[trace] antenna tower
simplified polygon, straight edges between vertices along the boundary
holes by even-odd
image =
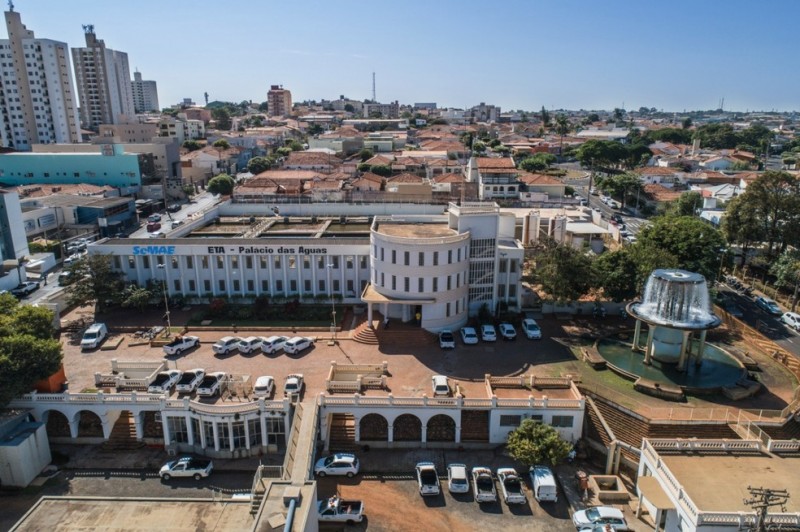
[[[373,103],[377,103],[376,94],[376,89],[375,72],[373,72],[372,75],[372,99]]]

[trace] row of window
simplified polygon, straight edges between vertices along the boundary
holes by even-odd
[[[435,266],[439,266],[440,254],[439,250],[431,253],[421,252],[416,252],[416,260],[414,266],[426,266],[426,255],[431,255],[430,261],[429,265]],[[447,260],[446,264],[452,264],[455,257],[457,263],[462,261],[462,248],[456,248],[456,253],[452,250],[447,250]],[[374,259],[378,259],[382,262],[386,262],[386,251],[384,247],[373,244]],[[402,251],[403,265],[407,266],[411,266],[411,251]],[[398,251],[394,249],[390,249],[390,264],[398,264]],[[466,248],[464,248],[464,256],[466,259],[467,253]]]
[[[554,427],[563,428],[569,428],[573,427],[574,421],[574,416],[558,415],[553,415],[550,425]],[[517,427],[521,424],[523,417],[522,415],[501,415],[500,418],[499,423],[501,427]],[[543,422],[543,415],[531,415],[530,419],[540,422]]]
[[[280,294],[284,293],[284,281],[277,278],[274,282],[274,292],[270,290],[270,280],[261,280],[261,292]],[[347,297],[355,297],[355,280],[345,280]],[[187,282],[187,294],[197,294],[197,282],[190,278]],[[313,282],[307,279],[303,281],[303,294],[313,294]],[[295,278],[288,282],[289,294],[298,294],[298,282]],[[241,279],[232,279],[232,293],[242,293]],[[331,281],[332,293],[341,294],[341,282],[337,278]],[[208,279],[203,279],[203,293],[212,294],[212,281]],[[173,279],[172,287],[175,292],[182,293],[183,287],[181,279]],[[255,281],[249,278],[245,283],[247,293],[255,293]],[[226,279],[218,279],[217,284],[218,292],[225,293],[227,288]],[[317,280],[318,293],[326,293],[326,280]],[[366,288],[366,281],[360,281],[360,287],[361,293]]]
[[[288,269],[298,269],[300,262],[303,269],[311,269],[312,257],[308,256],[302,256],[299,262],[296,256],[278,256],[272,257],[273,269],[282,269],[284,262]],[[331,256],[316,256],[316,267],[321,270],[325,269],[330,265],[333,270],[340,269],[340,256],[335,255]],[[225,256],[218,255],[213,257],[201,256],[199,261],[201,269],[209,269],[210,262],[214,260],[217,270],[226,268]],[[367,256],[345,256],[344,261],[345,269],[353,270],[357,261],[359,268],[363,270],[368,268]],[[230,269],[239,269],[241,262],[239,256],[231,255],[228,260]],[[258,256],[258,265],[260,269],[267,269],[269,264],[269,256]],[[195,256],[187,255],[184,259],[184,264],[187,269],[194,269]],[[255,261],[253,256],[244,256],[244,269],[253,269]],[[181,266],[181,256],[173,256],[169,258],[172,268],[177,269]],[[128,255],[128,266],[131,270],[136,268],[136,256]],[[141,257],[143,268],[150,268],[150,257],[145,255]],[[115,268],[121,269],[121,257],[115,255],[113,259]],[[165,265],[165,257],[158,255],[155,263],[159,266]]]
[[[245,429],[245,421],[235,421],[229,425],[227,422],[216,423],[220,449],[245,449],[249,438],[249,447],[262,446],[261,420],[258,418],[247,420],[247,433]],[[194,445],[201,445],[201,430],[205,437],[206,448],[214,448],[214,421],[202,421],[196,418],[191,418]],[[282,445],[285,441],[285,423],[283,418],[266,418],[266,444],[271,445]],[[185,417],[171,417],[166,417],[171,442],[182,443],[189,443],[189,434]]]
[[[440,291],[439,281],[439,277],[418,277],[415,284],[417,293],[430,292],[434,293]],[[453,275],[447,275],[443,288],[449,291],[455,286],[456,289],[460,288],[462,279],[460,272]],[[386,284],[386,274],[382,271],[379,278],[380,282],[378,282],[378,271],[373,271],[374,278],[373,283],[384,288],[389,288]],[[413,278],[407,277],[402,277],[403,291],[410,294]],[[390,275],[390,288],[394,291],[398,291],[398,277],[395,275]],[[455,277],[455,283],[452,281]]]

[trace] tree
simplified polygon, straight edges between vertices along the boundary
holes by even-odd
[[[365,162],[373,157],[374,157],[374,153],[371,149],[365,148],[360,151],[358,155],[362,163]]]
[[[626,173],[622,174],[611,175],[599,181],[598,185],[605,191],[616,197],[620,197],[624,206],[629,193],[632,194],[642,187],[641,177],[637,174],[633,173]]]
[[[667,251],[677,259],[678,267],[693,272],[701,273],[707,280],[711,281],[715,279],[719,266],[720,251],[724,249],[725,241],[722,234],[702,219],[691,216],[663,216],[656,219],[653,224],[645,228],[640,234],[639,242],[646,246]]]
[[[187,140],[183,142],[182,147],[186,149],[191,152],[191,151],[195,151],[201,149],[203,146],[203,144],[195,140]]]
[[[596,113],[590,113],[586,118],[584,122],[587,124],[591,124],[600,121],[600,116]]]
[[[291,151],[302,151],[304,148],[302,144],[296,140],[291,140],[287,145],[287,147],[289,147]]]
[[[576,155],[581,165],[587,168],[604,167],[608,168],[616,166],[625,159],[628,155],[626,148],[622,144],[613,141],[589,140],[580,146],[576,153]]]
[[[191,198],[192,197],[196,194],[196,190],[194,184],[190,183],[186,183],[181,186],[182,190],[187,197],[187,198]]]
[[[97,311],[102,311],[110,305],[118,302],[123,286],[121,273],[113,269],[111,254],[99,254],[86,256],[69,267],[70,276],[76,280],[66,288],[68,306],[81,306],[94,305]]]
[[[351,113],[355,112],[355,109],[353,105],[348,103],[349,104],[345,104],[344,109],[346,112]]]
[[[572,128],[571,124],[567,116],[562,113],[556,115],[555,123],[556,122],[555,128],[555,132],[560,136],[560,140],[559,155],[563,155],[563,140],[566,135],[568,135]]]
[[[660,248],[650,243],[639,240],[633,245],[626,248],[636,266],[636,277],[635,282],[637,294],[642,291],[646,282],[653,271],[657,269],[670,269],[679,267],[678,259],[668,251]]]
[[[233,178],[227,174],[219,174],[210,180],[206,188],[209,193],[223,195],[229,195],[232,193],[235,183]]]
[[[369,171],[375,174],[383,177],[387,177],[391,175],[392,171],[391,166],[387,165],[373,165]]]
[[[695,191],[688,191],[681,194],[676,202],[670,205],[668,210],[668,214],[676,216],[696,216],[698,208],[702,207],[702,194]]]
[[[543,241],[542,247],[535,256],[535,269],[533,273],[535,281],[539,283],[547,294],[559,301],[577,300],[591,289],[594,284],[594,279],[591,260],[588,255],[574,248],[560,244],[552,240]]]
[[[797,304],[798,296],[798,292],[800,289],[800,250],[793,249],[784,251],[770,267],[769,272],[771,275],[775,276],[776,280],[775,285],[781,288],[793,288],[793,295],[791,309],[794,313]]]
[[[572,444],[562,439],[557,430],[551,426],[531,419],[524,419],[520,425],[508,435],[507,448],[509,455],[526,466],[532,466],[538,464],[554,466],[563,461],[568,455],[572,449]]]
[[[282,157],[286,157],[290,154],[291,154],[293,150],[291,148],[287,147],[281,147],[276,150],[277,154]]]
[[[220,151],[224,151],[230,149],[231,146],[229,142],[225,139],[219,139],[213,143],[212,146],[218,150]]]
[[[521,160],[518,167],[527,172],[539,172],[545,170],[547,167],[547,165],[542,159],[535,156],[531,156]]]
[[[43,339],[52,338],[54,333],[54,313],[47,308],[28,305],[19,305],[12,314],[14,329],[8,332],[10,335],[17,334],[29,335],[34,337]]]
[[[475,155],[481,155],[485,154],[486,150],[486,145],[481,141],[475,141],[472,146],[472,150]]]
[[[134,308],[142,312],[151,302],[154,298],[153,290],[133,284],[125,287],[121,300],[121,305],[126,308]]]
[[[255,175],[270,169],[272,165],[271,159],[267,157],[260,156],[258,157],[253,157],[248,161],[247,168],[249,172]]]
[[[542,106],[540,114],[543,127],[548,128],[550,127],[551,119],[551,117],[549,113],[545,108],[546,107]]]
[[[307,129],[306,131],[307,135],[311,136],[318,135],[324,133],[324,129],[320,124],[316,123],[312,123]]]
[[[225,108],[214,108],[211,112],[213,120],[216,122],[216,127],[221,130],[230,130],[232,123],[229,111]]]
[[[605,295],[614,301],[618,302],[632,299],[638,293],[637,276],[637,264],[629,248],[623,248],[618,250],[604,253],[597,258],[593,264],[598,287],[602,287]]]
[[[13,398],[29,391],[35,382],[48,377],[56,372],[61,366],[63,355],[62,348],[59,342],[52,338],[40,338],[27,334],[16,334],[0,337],[0,407],[7,405]],[[50,333],[52,335],[52,327]]]
[[[684,130],[689,129],[692,125],[693,123],[691,117],[687,117],[682,120],[682,121],[681,125]]]

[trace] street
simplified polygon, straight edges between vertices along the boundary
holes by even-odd
[[[194,214],[206,210],[215,204],[221,198],[205,191],[193,197],[190,203],[180,203],[182,209],[175,213],[170,213],[164,210],[159,211],[162,217],[162,227],[161,231],[165,234],[171,231],[170,223],[174,220],[184,222]],[[146,219],[144,219],[140,228],[129,235],[129,238],[148,238],[149,234],[146,228]]]

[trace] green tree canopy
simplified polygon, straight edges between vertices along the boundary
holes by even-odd
[[[230,113],[227,108],[215,108],[211,110],[212,118],[215,122],[218,129],[223,130],[230,130],[232,124],[231,117]]]
[[[362,163],[374,157],[374,153],[371,149],[365,148],[360,151],[358,155]]]
[[[541,284],[543,291],[558,301],[565,301],[576,300],[588,292],[594,285],[592,259],[586,254],[569,246],[561,245],[554,241],[548,240],[542,243],[542,249],[538,250],[535,257],[535,267],[533,274],[535,281]]]
[[[212,178],[208,183],[206,187],[207,191],[213,194],[225,195],[229,195],[232,193],[235,183],[233,177],[223,173]]]
[[[254,157],[249,160],[247,166],[249,172],[255,175],[270,169],[273,163],[273,161],[268,157],[261,156],[257,157]]]
[[[698,209],[702,208],[703,202],[701,193],[694,191],[688,191],[681,194],[676,202],[670,205],[668,213],[671,215],[680,216],[696,216]]]
[[[292,151],[301,151],[304,149],[302,144],[299,141],[295,140],[291,140],[287,145],[291,150]]]
[[[513,431],[508,435],[507,448],[509,455],[516,460],[527,466],[531,466],[539,464],[554,466],[565,460],[572,448],[572,444],[562,439],[557,430],[551,426],[531,419],[524,419],[518,428]]]
[[[153,293],[153,290],[133,284],[125,287],[121,299],[121,306],[127,308],[134,308],[142,312],[144,311],[154,298],[158,297],[158,295]]]
[[[281,147],[276,150],[277,154],[282,157],[286,157],[290,154],[291,154],[293,150],[291,148],[287,147]]]
[[[617,166],[627,158],[628,152],[624,145],[614,141],[596,140],[592,139],[581,145],[577,150],[576,155],[581,165],[587,168],[602,167],[609,168]]]
[[[617,302],[633,299],[638,292],[637,277],[637,264],[629,248],[623,248],[618,250],[605,252],[594,261],[593,265],[598,286],[602,288],[606,296]]]
[[[98,254],[96,255],[88,255],[70,266],[68,270],[75,281],[66,288],[67,298],[69,306],[78,306],[95,305],[96,310],[100,311],[119,301],[123,286],[121,273],[113,269],[111,254]]]
[[[643,230],[637,243],[652,249],[661,249],[674,256],[677,260],[679,268],[702,274],[709,281],[713,281],[716,277],[719,267],[720,251],[725,248],[725,241],[722,234],[702,219],[690,216],[662,216],[655,219],[654,223]]]
[[[219,139],[213,143],[213,147],[221,151],[228,150],[231,146],[229,142],[225,139]]]
[[[635,281],[637,293],[641,293],[646,282],[653,271],[657,269],[665,269],[678,268],[679,264],[678,259],[668,251],[660,248],[653,244],[648,242],[640,240],[633,245],[626,248],[631,258],[636,265],[636,277]]]
[[[182,147],[190,151],[195,151],[201,149],[204,145],[196,140],[187,140],[183,142]]]
[[[539,172],[545,170],[551,165],[556,162],[556,157],[549,153],[538,153],[536,154],[522,159],[519,164],[519,168],[528,172]]]
[[[372,165],[369,171],[375,174],[383,177],[387,177],[391,176],[392,171],[390,165]]]

